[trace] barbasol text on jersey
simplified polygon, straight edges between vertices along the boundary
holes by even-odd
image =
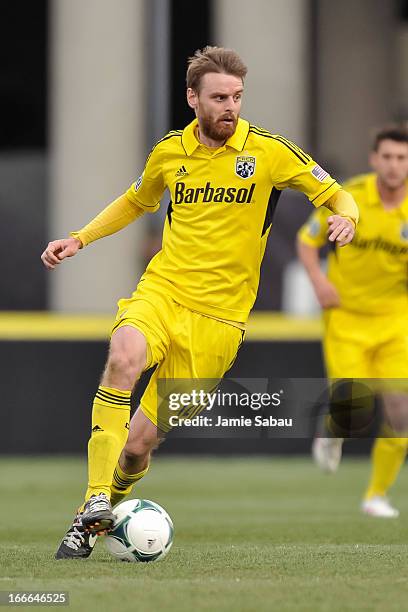
[[[186,184],[180,181],[175,183],[175,195],[174,200],[175,204],[190,203],[207,203],[211,202],[218,203],[231,203],[235,202],[241,204],[250,204],[252,199],[255,188],[255,183],[252,183],[248,188],[224,187],[218,187],[212,186],[210,182],[206,183],[205,187],[193,188],[186,188]]]

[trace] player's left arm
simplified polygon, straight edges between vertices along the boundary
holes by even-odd
[[[335,242],[342,247],[353,239],[359,216],[358,208],[352,196],[342,189],[341,185],[334,179],[307,154],[290,141],[278,136],[275,141],[273,146],[277,147],[274,158],[278,158],[278,162],[274,169],[278,176],[275,185],[279,189],[288,187],[303,192],[315,207],[325,206],[335,213],[328,218],[328,238],[330,242]]]

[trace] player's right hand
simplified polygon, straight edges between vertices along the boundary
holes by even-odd
[[[316,295],[320,305],[324,309],[335,308],[340,306],[340,298],[337,290],[335,286],[323,275],[319,280],[314,286]]]
[[[69,238],[56,240],[49,243],[41,256],[41,259],[43,263],[48,270],[52,270],[67,257],[71,257],[75,255],[82,246],[81,240],[73,237]]]

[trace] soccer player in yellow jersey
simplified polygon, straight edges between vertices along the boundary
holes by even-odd
[[[358,218],[358,209],[352,197],[302,150],[282,136],[273,135],[239,117],[247,68],[235,51],[216,47],[207,47],[190,58],[187,74],[187,102],[197,117],[184,130],[172,131],[159,141],[149,155],[143,172],[132,186],[85,227],[69,237],[49,243],[42,256],[45,267],[52,269],[92,241],[117,231],[145,213],[155,213],[164,191],[168,187],[171,198],[164,227],[162,249],[151,261],[131,298],[120,300],[116,321],[113,326],[108,360],[93,404],[91,437],[88,448],[89,481],[84,504],[79,510],[57,553],[57,558],[86,557],[91,552],[95,534],[110,528],[114,519],[111,506],[119,502],[131,491],[132,485],[147,473],[152,450],[169,427],[158,412],[157,380],[169,378],[197,378],[220,379],[232,364],[242,339],[246,321],[256,296],[261,263],[280,192],[287,187],[303,191],[315,207],[328,206],[333,213],[328,222],[330,240],[342,246],[352,240]],[[157,366],[128,430],[131,392],[141,373],[153,365]]]
[[[321,306],[324,310],[324,351],[327,373],[330,379],[355,378],[408,379],[408,132],[406,128],[390,127],[383,130],[376,135],[370,162],[375,173],[355,177],[344,186],[353,195],[360,209],[360,222],[353,242],[344,249],[335,249],[329,255],[327,276],[320,268],[318,250],[327,242],[326,223],[329,212],[323,207],[314,212],[298,233],[298,253],[309,275]],[[394,383],[381,393],[385,419],[382,436],[377,438],[373,446],[371,479],[362,504],[363,513],[381,517],[398,517],[398,511],[392,507],[385,494],[395,480],[406,456],[408,440],[408,396],[403,392],[407,385]],[[337,470],[341,456],[342,438],[321,436],[315,439],[313,449],[314,458],[320,466],[329,471]]]

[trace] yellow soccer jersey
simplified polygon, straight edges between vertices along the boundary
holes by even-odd
[[[320,206],[341,187],[305,153],[291,142],[239,119],[236,131],[223,147],[213,150],[200,144],[195,134],[198,124],[196,119],[182,131],[172,131],[155,145],[147,161],[143,174],[129,189],[126,195],[133,202],[147,211],[157,211],[165,187],[169,189],[171,199],[164,228],[162,249],[150,262],[141,281],[169,294],[182,305],[207,315],[237,322],[245,322],[256,298],[261,264],[275,208],[282,190],[287,187],[303,191],[315,206]]]
[[[345,247],[335,248],[330,252],[328,259],[328,276],[339,292],[341,307],[350,311],[371,314],[383,314],[401,312],[408,310],[408,195],[398,208],[391,210],[385,210],[379,196],[375,173],[358,176],[344,184],[344,188],[353,196],[360,210],[360,219],[353,241]],[[323,207],[313,213],[299,232],[299,237],[302,242],[319,248],[327,242],[327,217],[334,213]]]

